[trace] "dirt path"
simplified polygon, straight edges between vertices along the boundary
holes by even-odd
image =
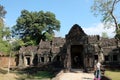
[[[9,73],[11,74],[0,74],[0,80],[15,80],[19,77],[15,74]]]
[[[89,73],[77,72],[71,72],[65,73],[61,72],[52,80],[93,80],[94,76],[93,73]]]

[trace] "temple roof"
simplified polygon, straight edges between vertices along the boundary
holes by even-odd
[[[79,36],[86,36],[86,34],[78,24],[74,24],[76,25],[73,25],[69,32],[66,36],[66,37]]]

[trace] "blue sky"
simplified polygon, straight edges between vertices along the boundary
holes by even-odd
[[[11,27],[16,24],[16,19],[20,16],[21,12],[21,10],[25,9],[31,11],[39,11],[43,10],[44,11],[48,11],[53,12],[56,16],[56,17],[61,23],[61,27],[60,32],[58,32],[57,31],[56,36],[66,37],[65,36],[69,31],[71,27],[75,24],[79,24],[88,35],[97,35],[97,34],[101,35],[102,32],[107,32],[110,37],[114,35],[113,30],[115,29],[109,29],[111,30],[105,29],[104,31],[103,27],[104,27],[102,23],[100,21],[100,17],[95,17],[91,11],[90,8],[92,4],[92,1],[94,0],[0,0],[0,4],[4,6],[6,11],[7,11],[7,13],[5,17],[5,21],[7,25]]]

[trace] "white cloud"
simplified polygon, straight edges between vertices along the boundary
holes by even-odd
[[[115,28],[113,27],[109,28],[105,28],[103,24],[101,23],[97,24],[95,24],[91,27],[83,28],[83,29],[87,35],[100,35],[101,37],[102,33],[102,32],[106,32],[108,36],[108,37],[113,38],[115,34],[115,32],[114,34]]]
[[[115,32],[115,28],[111,26],[111,28],[105,28],[103,24],[101,23],[97,23],[99,24],[94,24],[90,27],[85,27],[87,28],[82,27],[82,28],[87,35],[100,35],[101,37],[102,33],[102,32],[106,32],[109,38],[113,38],[115,35],[114,30]],[[63,32],[59,31],[61,32],[55,32],[55,36],[58,37],[66,37],[64,36],[69,33],[66,32]],[[63,35],[63,33],[64,33],[64,34]]]

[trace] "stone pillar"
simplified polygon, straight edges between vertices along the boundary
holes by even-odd
[[[33,65],[34,53],[33,52],[29,52],[31,53],[30,58],[30,65]]]
[[[47,54],[46,57],[46,64],[49,60],[49,58]]]
[[[44,57],[44,63],[46,63],[46,55],[42,56]]]
[[[39,60],[40,64],[42,61],[41,60],[41,56],[39,56]]]
[[[23,66],[22,54],[20,52],[19,55],[19,61],[18,65],[19,67]]]
[[[33,56],[29,56],[30,60],[30,65],[33,65]]]
[[[41,55],[37,54],[38,58],[38,65],[40,62],[40,56]]]
[[[90,67],[92,67],[92,57],[90,57]]]
[[[70,45],[68,45],[67,50],[67,61],[66,59],[67,63],[66,61],[66,67],[69,72],[71,68],[71,60],[70,49]]]
[[[87,66],[88,68],[87,59],[88,58],[87,55],[88,54],[84,55],[84,60],[83,58],[84,62],[83,60],[84,64],[83,68],[84,66],[84,72],[87,72]]]
[[[23,60],[24,66],[27,66],[28,63],[26,57],[24,55]]]
[[[102,52],[101,52],[97,55],[99,56],[98,59],[102,64],[104,61],[104,56]]]

